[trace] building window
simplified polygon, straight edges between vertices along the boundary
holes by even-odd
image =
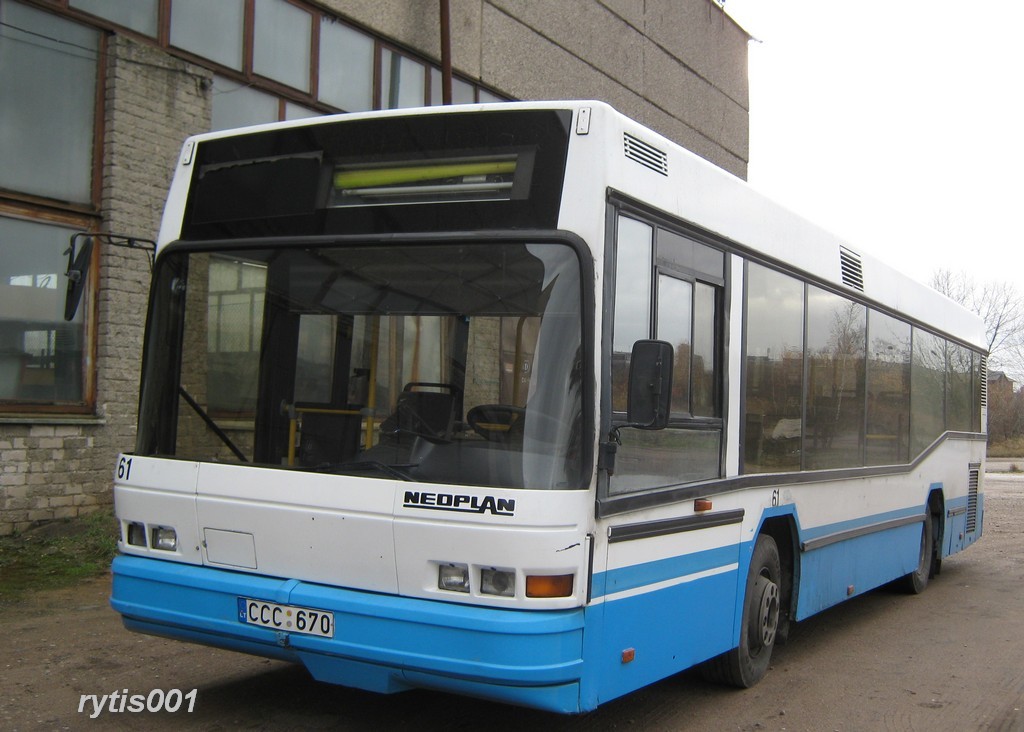
[[[174,0],[171,6],[170,31],[170,44],[175,47],[201,56],[226,67],[241,71],[243,67],[243,34],[245,5],[244,0],[222,0],[212,3],[207,0]]]
[[[93,155],[95,133],[94,116],[100,36],[98,32],[48,13],[14,2],[5,2],[0,7],[0,123],[0,188],[76,204],[92,205]]]
[[[69,0],[70,7],[111,21],[124,27],[155,39],[158,33],[158,0]]]
[[[214,76],[211,130],[214,131],[278,121],[280,117],[280,104],[277,97],[221,76]]]
[[[90,302],[83,302],[72,321],[64,321],[66,249],[74,229],[37,222],[0,216],[0,404],[8,408],[18,405],[82,405],[88,398],[89,335],[87,325]]]
[[[309,12],[282,0],[256,0],[254,23],[253,73],[306,92],[310,92],[311,41],[312,17]]]
[[[390,49],[384,49],[381,55],[381,88],[380,109],[407,108],[427,105],[426,90],[427,75],[425,66],[419,62]]]
[[[321,24],[319,64],[319,99],[325,103],[349,112],[365,111],[373,107],[373,86],[374,39],[344,24],[325,16]]]
[[[453,76],[452,83],[452,104],[470,104],[476,102],[476,87],[468,82]],[[430,105],[435,106],[443,104],[443,83],[441,71],[437,68],[430,68],[431,82]],[[482,96],[480,101],[486,101]]]
[[[82,303],[71,321],[64,320],[67,254],[71,234],[97,225],[95,180],[99,162],[96,147],[97,66],[103,41],[100,32],[16,1],[0,4],[0,158],[0,302],[0,411],[87,411],[92,398],[92,322],[94,277],[89,277]],[[89,269],[95,269],[96,253]]]

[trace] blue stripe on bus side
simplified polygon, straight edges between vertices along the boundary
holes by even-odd
[[[593,579],[592,596],[595,599],[622,592],[685,577],[691,575],[728,566],[739,561],[740,557],[739,551],[740,545],[736,544],[640,563],[595,574]],[[911,507],[801,530],[799,540],[804,541],[833,534],[867,527],[890,520],[915,516],[923,513],[923,508]]]
[[[924,515],[924,504],[920,506],[904,508],[882,513],[819,526],[802,530],[799,541],[803,542],[830,535],[872,526],[892,520]]]
[[[594,575],[592,593],[594,599],[613,594],[673,580],[735,564],[739,559],[739,544],[734,544],[707,550],[662,559],[601,572]]]

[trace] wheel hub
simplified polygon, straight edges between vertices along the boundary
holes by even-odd
[[[756,625],[757,633],[761,647],[770,647],[774,642],[778,626],[779,614],[779,586],[769,578],[762,575],[756,579],[754,596],[758,598]]]

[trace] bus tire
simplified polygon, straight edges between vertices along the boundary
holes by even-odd
[[[782,573],[778,548],[773,538],[766,534],[760,534],[756,541],[745,586],[740,637],[738,647],[707,662],[703,668],[705,677],[710,680],[742,688],[748,688],[759,682],[767,672],[779,629],[781,600],[780,592]]]
[[[921,542],[918,565],[914,571],[904,576],[901,580],[902,588],[909,594],[920,594],[925,590],[933,573],[934,549],[934,523],[930,508],[926,511],[922,529]]]

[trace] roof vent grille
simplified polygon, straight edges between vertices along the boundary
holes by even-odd
[[[626,157],[664,176],[668,176],[668,162],[666,153],[639,139],[627,133],[624,133],[624,152]]]
[[[840,260],[842,283],[853,289],[864,292],[864,285],[861,257],[856,253],[844,246],[840,246]]]

